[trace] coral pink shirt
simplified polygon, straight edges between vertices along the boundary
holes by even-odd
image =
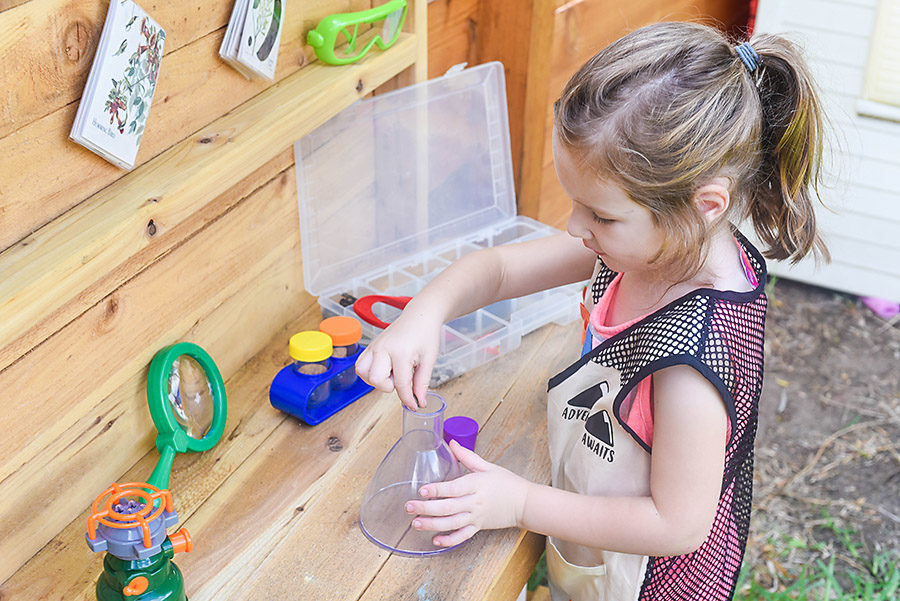
[[[652,377],[648,376],[639,382],[627,395],[621,406],[620,415],[624,416],[626,425],[648,446],[652,448],[653,427]],[[590,313],[588,325],[592,339],[591,348],[595,348],[603,341],[621,332],[648,316],[644,315],[627,322],[615,325],[607,325],[612,311],[622,274],[618,273],[614,278]],[[758,281],[747,257],[742,248],[738,246],[744,271],[748,281],[754,288],[758,286]],[[726,440],[731,438],[731,425],[729,417]]]
[[[649,446],[652,446],[653,430],[652,386],[652,376],[648,376],[639,382],[628,394],[622,404],[620,414],[625,417],[625,422],[637,436]],[[621,273],[615,276],[598,302],[591,311],[589,321],[589,327],[592,340],[592,349],[605,340],[617,334],[646,317],[643,315],[630,321],[615,325],[607,325],[615,299],[618,287],[622,277]]]

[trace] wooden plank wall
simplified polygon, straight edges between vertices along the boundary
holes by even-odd
[[[472,65],[499,59],[505,66],[514,170],[517,186],[519,212],[558,227],[564,227],[569,205],[556,179],[549,150],[553,103],[568,79],[580,65],[601,48],[630,30],[659,20],[686,20],[706,22],[736,33],[747,21],[750,6],[748,0],[636,0],[625,3],[612,0],[435,0],[429,3],[429,67],[431,76],[440,74],[455,63],[467,61]]]
[[[529,161],[528,155],[536,148],[542,149],[541,141],[532,139],[541,129],[528,126],[542,119],[549,74],[549,63],[546,59],[549,55],[552,39],[553,11],[556,0],[531,0],[525,3],[518,0],[433,0],[429,5],[429,77],[438,76],[455,64],[464,62],[474,65],[490,61],[499,61],[504,65],[513,167],[517,190],[523,190],[522,180],[529,175],[520,167]]]
[[[523,211],[546,223],[563,229],[570,210],[570,202],[558,182],[553,165],[551,146],[552,106],[570,76],[598,50],[628,32],[656,21],[698,21],[733,31],[746,23],[748,9],[746,0],[674,0],[667,2],[652,0],[636,0],[627,4],[609,0],[586,0],[567,2],[558,0],[554,18],[553,45],[551,53],[550,81],[547,92],[543,144],[540,164],[530,166],[541,173],[540,186],[522,191]],[[586,27],[587,22],[594,26]]]
[[[328,13],[366,9],[379,0],[305,0],[288,6],[275,82],[246,81],[216,56],[232,4],[214,5],[159,0],[142,4],[169,33],[156,94],[135,170],[127,174],[67,139],[107,10],[106,0],[0,0],[0,217],[0,483],[0,584],[78,516],[99,492],[151,453],[154,434],[144,395],[146,366],[158,348],[179,340],[191,340],[209,350],[227,380],[283,331],[283,325],[300,315],[313,316],[315,300],[303,290],[297,228],[295,175],[290,143],[361,96],[425,78],[426,11],[411,10],[406,33],[393,48],[346,69],[319,65],[303,42],[307,31]],[[544,128],[523,126],[538,121],[559,77],[587,46],[606,39],[592,28],[590,42],[572,42],[578,15],[604,25],[619,9],[598,0],[557,4],[557,0],[537,0],[532,3],[439,0],[429,3],[433,75],[464,59],[472,64],[500,58],[506,64],[516,165],[523,164],[523,147],[543,149]],[[619,27],[655,17],[662,3],[643,0],[641,18],[621,17]],[[664,12],[682,15],[688,5],[723,6],[730,0],[683,1]],[[539,214],[553,223],[553,208]],[[552,25],[552,35],[534,36]]]
[[[145,371],[155,351],[168,344],[187,339],[206,348],[228,380],[290,321],[314,305],[315,299],[303,291],[292,142],[377,86],[393,87],[425,78],[425,31],[424,0],[415,0],[403,35],[394,47],[347,68],[320,65],[304,42],[306,33],[326,14],[369,8],[373,0],[305,0],[288,6],[275,82],[247,81],[217,56],[232,3],[202,4],[161,0],[141,3],[168,33],[156,93],[135,169],[127,174],[67,139],[109,3],[78,0],[0,0],[0,217],[0,526],[0,584],[86,508],[92,499],[151,450],[155,433],[146,408]]]

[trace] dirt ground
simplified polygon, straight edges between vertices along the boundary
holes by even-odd
[[[754,510],[746,559],[761,583],[768,579],[773,587],[791,571],[818,559],[836,558],[836,568],[852,566],[860,568],[860,563],[825,525],[828,518],[841,528],[853,528],[866,554],[900,549],[900,319],[887,321],[875,315],[854,297],[782,279],[770,282],[765,384],[760,406],[760,427],[757,441]]]

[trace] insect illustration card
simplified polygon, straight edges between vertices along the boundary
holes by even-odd
[[[126,169],[132,169],[145,130],[150,108],[157,83],[166,34],[156,21],[131,0],[111,0],[100,41],[70,135],[70,138],[115,164]]]

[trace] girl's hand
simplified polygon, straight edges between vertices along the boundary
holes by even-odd
[[[456,457],[471,473],[451,481],[429,484],[422,487],[420,493],[423,498],[435,500],[412,500],[406,503],[406,512],[416,515],[412,526],[418,530],[448,532],[434,537],[434,545],[447,547],[456,545],[466,540],[482,529],[495,529],[517,526],[520,522],[530,482],[505,469],[487,461],[453,440],[449,446]]]
[[[365,349],[356,361],[356,372],[364,380],[377,389],[384,392],[396,391],[402,403],[414,411],[419,400],[422,407],[426,405],[425,394],[438,353],[442,322],[423,313],[419,313],[409,306]]]

